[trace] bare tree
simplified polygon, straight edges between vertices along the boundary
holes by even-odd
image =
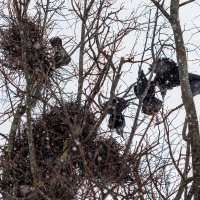
[[[200,167],[199,166],[199,161],[200,157],[199,157],[198,153],[200,149],[200,141],[199,128],[197,116],[195,106],[193,99],[193,95],[192,95],[188,77],[188,73],[187,60],[186,51],[184,42],[183,35],[180,23],[179,10],[183,6],[189,3],[193,2],[194,1],[189,1],[181,4],[180,1],[171,1],[170,6],[170,14],[164,9],[163,5],[156,1],[152,0],[152,1],[158,8],[167,19],[171,25],[173,31],[174,39],[176,46],[176,52],[179,69],[179,74],[182,91],[182,97],[186,112],[186,116],[188,127],[188,136],[187,140],[189,140],[189,144],[191,145],[192,151],[193,178],[194,176],[193,185],[194,199],[199,199],[200,194],[199,191],[199,183],[200,185],[199,178],[200,173],[199,171]]]
[[[2,124],[8,119],[12,120],[11,127],[8,135],[1,134],[5,141],[1,148],[1,189],[2,199],[158,199],[199,199],[199,130],[197,117],[191,85],[191,76],[196,78],[188,72],[186,51],[179,16],[179,9],[194,1],[182,3],[178,1],[170,1],[170,14],[165,1],[152,1],[150,5],[129,1],[125,2],[109,0],[62,1],[43,1],[39,0],[35,2],[29,1],[4,1],[1,5],[1,11],[2,25],[0,31],[1,57],[1,81],[2,95],[1,100],[4,104],[4,110],[1,114]],[[168,109],[164,97],[167,91],[180,85],[182,92],[182,102],[175,107]],[[171,74],[171,69],[165,68],[166,63],[173,68],[177,81],[170,84],[174,79],[165,80],[165,73]],[[183,115],[184,110],[187,116],[184,122],[177,122],[177,118]],[[174,58],[176,52],[177,64],[168,58]],[[166,85],[160,85],[164,79]],[[160,65],[163,72],[159,72]]]

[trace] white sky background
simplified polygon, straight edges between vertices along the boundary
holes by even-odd
[[[183,35],[186,46],[187,50],[192,50],[200,45],[200,28],[198,29],[199,33],[194,27],[200,27],[200,7],[196,3],[192,3],[187,5],[180,8],[180,19],[182,27],[185,31]],[[76,34],[76,39],[78,42],[81,35],[77,28],[75,32],[74,27],[69,28],[69,23],[62,19],[64,21],[59,21],[61,18],[58,18],[58,28],[54,30],[51,34],[51,36],[66,36],[64,35],[75,37]],[[172,90],[168,91],[164,102],[164,111],[169,110],[175,107],[182,103],[181,97],[181,93],[180,86]],[[188,62],[189,72],[195,73],[200,75],[200,53],[199,49],[195,51],[188,52]],[[137,72],[139,64],[134,64],[131,68],[130,73],[123,74],[122,78],[123,77],[126,84],[120,82],[121,87],[119,88],[122,90],[137,80]],[[126,0],[124,4],[125,9],[122,15],[128,15],[133,9],[137,9],[138,4],[145,4],[150,5],[150,0],[145,0],[141,1],[135,0]],[[132,33],[126,40],[124,43],[125,50],[124,48],[121,52],[120,51],[118,56],[120,57],[130,52],[135,39],[135,37]],[[140,37],[134,51],[140,53],[143,51],[144,45],[144,40],[146,32],[141,32],[142,35]],[[173,122],[173,126],[176,127],[180,126],[183,122],[185,117],[184,110],[182,110],[177,116]],[[132,111],[133,117],[131,118],[126,118],[126,126],[125,131],[130,132],[133,124],[134,115],[134,111]],[[8,133],[10,128],[10,121],[8,121],[1,125],[0,130],[1,133]],[[194,98],[198,117],[200,121],[200,94]],[[71,91],[77,91],[77,84],[73,83],[68,83],[71,84],[67,87]],[[78,57],[79,49],[72,57],[73,62],[77,64],[78,62]],[[156,134],[152,137],[156,137],[157,127],[151,128],[150,135],[154,133]],[[144,64],[143,68],[147,73],[149,65],[148,64]],[[116,8],[119,7],[122,1],[118,0],[116,4]],[[130,68],[130,65],[125,65],[123,72]],[[104,128],[106,129],[107,125],[107,118],[103,123]],[[141,60],[141,55],[137,57],[136,56],[135,60]],[[130,115],[130,111],[128,108],[125,114]],[[138,10],[138,14],[142,11],[144,7],[142,7]],[[141,17],[139,20],[141,22],[147,19]],[[179,134],[181,135],[181,127],[177,129]],[[140,127],[137,132],[139,133],[144,127]],[[176,56],[174,55],[172,59],[176,61]],[[66,46],[68,51],[71,49],[66,44]],[[66,7],[68,7],[68,1],[66,1]],[[171,116],[173,117],[178,113],[175,113]],[[144,116],[141,112],[141,118]],[[4,110],[4,105],[1,105]],[[132,142],[136,142],[137,139]],[[149,116],[146,120],[148,121]],[[159,96],[160,100],[162,98]],[[118,139],[121,141],[121,138]],[[66,13],[68,12],[66,9]],[[197,45],[195,46],[191,44]]]

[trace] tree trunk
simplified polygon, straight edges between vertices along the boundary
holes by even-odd
[[[177,59],[179,71],[180,83],[181,83],[182,97],[183,103],[185,107],[187,120],[188,120],[188,133],[189,139],[191,143],[192,153],[192,160],[193,170],[194,184],[193,182],[194,188],[194,200],[199,200],[200,198],[200,154],[199,156],[200,148],[200,139],[198,122],[195,105],[194,103],[193,96],[191,91],[188,77],[188,73],[187,60],[185,47],[179,18],[179,0],[173,0],[175,1],[171,1],[171,6],[170,10],[171,12],[170,21],[173,31],[176,48]]]

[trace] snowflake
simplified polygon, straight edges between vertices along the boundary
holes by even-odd
[[[73,152],[74,151],[77,151],[77,147],[73,146],[75,147],[72,147]]]
[[[76,145],[80,145],[80,144],[79,140],[76,139],[75,141]]]
[[[98,156],[97,160],[100,162],[102,159],[102,157],[100,156]]]

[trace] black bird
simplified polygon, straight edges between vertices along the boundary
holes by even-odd
[[[151,81],[150,84],[149,88],[146,95],[143,100],[142,105],[142,112],[145,114],[149,115],[153,115],[155,114],[161,109],[162,105],[163,102],[157,98],[155,96],[155,85],[153,81]],[[141,98],[140,97],[144,92],[146,88],[148,85],[148,81],[142,69],[138,74],[139,75],[138,80],[138,84],[134,86],[134,91],[137,98]]]
[[[149,89],[146,96],[145,97],[142,103],[142,112],[145,114],[149,115],[153,115],[157,113],[158,113],[162,106],[163,102],[157,98],[155,96],[155,86],[153,82],[151,82],[150,85]]]
[[[134,92],[137,98],[139,98],[144,92],[148,84],[148,81],[143,71],[144,70],[139,70],[138,75],[137,85],[134,86]]]
[[[118,113],[117,114],[123,113],[121,112],[128,107],[129,103],[128,101],[123,98],[118,97],[114,96],[116,97],[113,97],[112,104],[108,106],[108,114]],[[108,101],[107,101],[104,106],[107,106],[108,105]]]
[[[195,96],[199,94],[200,94],[200,75],[193,74],[189,73],[188,76],[189,76],[189,80],[191,89],[193,96]]]
[[[116,133],[123,137],[123,130],[125,126],[125,118],[123,114],[122,113],[128,106],[129,105],[129,101],[124,99],[124,98],[119,97],[115,96],[114,95],[111,105],[108,105],[108,101],[103,105],[103,109],[106,109],[104,108],[108,107],[107,113],[110,115],[108,123],[108,126],[111,130],[114,129],[116,130]]]
[[[55,68],[58,68],[69,64],[71,60],[70,56],[69,55],[66,51],[62,45],[62,41],[61,38],[58,37],[54,37],[50,39],[50,43],[51,45],[54,49],[55,55],[54,53]]]
[[[148,81],[142,69],[138,74],[139,75],[138,80],[138,84],[134,86],[134,92],[137,98],[141,98],[140,97],[144,92],[148,84]],[[146,97],[151,97],[155,96],[155,87],[154,82],[151,81],[150,84],[149,88],[147,92]]]
[[[53,48],[57,48],[55,47],[61,48],[62,46],[62,42],[61,38],[57,37],[54,37],[50,39],[50,43]]]
[[[158,86],[161,92],[162,97],[164,98],[166,94],[167,90],[172,89],[175,87],[180,86],[180,81],[179,76],[178,65],[172,60],[168,58],[167,58],[158,59],[158,60],[156,64],[154,73],[156,74],[154,81],[155,85]],[[200,94],[200,76],[195,74],[188,73],[189,80],[192,93],[193,93],[193,96]]]
[[[122,113],[117,114],[117,113],[115,114],[111,114],[109,120],[108,126],[111,130],[114,129],[115,129],[117,134],[118,134],[123,138],[124,138],[123,135],[123,130],[125,126],[125,119]]]
[[[178,68],[177,64],[172,60],[168,58],[167,58],[158,59],[158,60],[156,64],[154,73],[156,74],[155,79],[154,77],[154,82],[156,86],[160,89],[161,94],[163,98],[163,100],[166,94],[167,90],[171,89],[180,85],[180,82]]]
[[[153,115],[158,113],[162,106],[162,104],[163,102],[157,98],[155,97],[145,97],[143,101],[142,108],[142,112],[145,114],[149,115]]]

